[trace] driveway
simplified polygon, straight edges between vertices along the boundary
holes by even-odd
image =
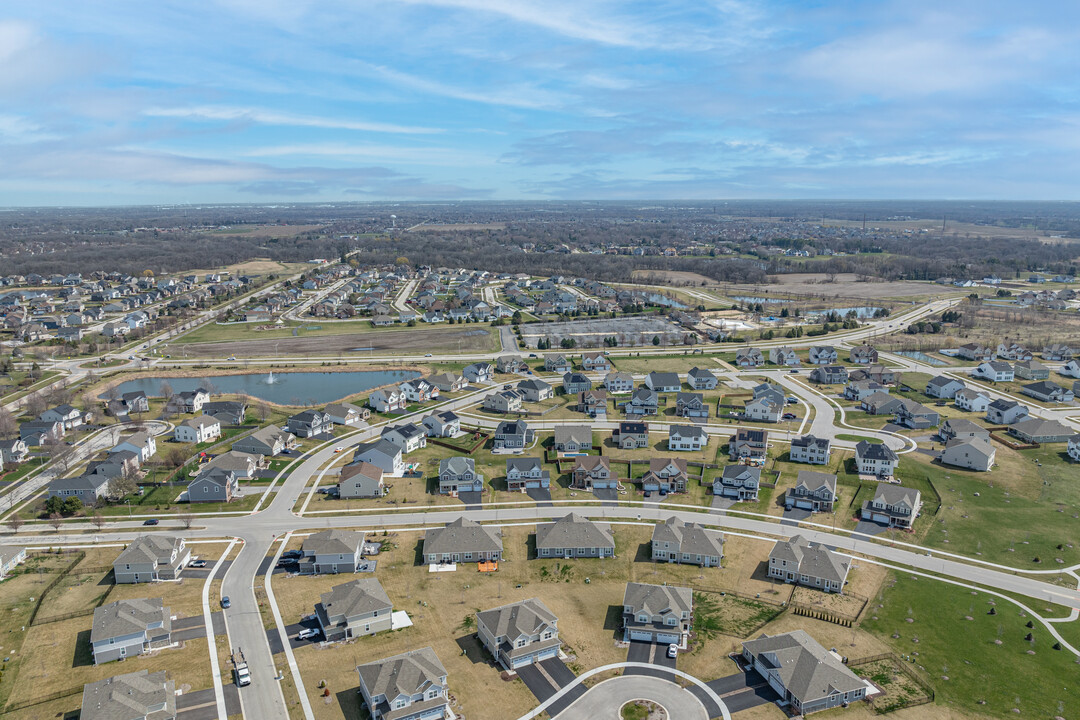
[[[859,533],[865,535],[874,536],[882,533],[889,529],[887,525],[871,521],[864,520],[860,520],[853,530],[854,533]]]
[[[648,669],[632,667],[625,670],[625,674],[648,675],[667,678],[672,676],[663,670],[676,668],[677,658],[667,658],[667,644],[661,643],[652,643],[640,641],[632,641],[628,649],[627,662],[647,663],[657,666],[657,670],[653,671]]]
[[[550,488],[527,488],[526,493],[529,498],[537,502],[539,507],[552,507]]]
[[[294,650],[312,644],[322,642],[324,638],[321,633],[313,638],[301,640],[297,640],[297,633],[301,630],[307,628],[318,629],[319,625],[314,619],[288,625],[285,628],[290,647]],[[266,632],[267,640],[270,645],[272,653],[284,652],[277,628],[273,628],[268,628]]]
[[[171,637],[175,641],[183,641],[206,637],[206,631],[203,616],[201,615],[177,619],[173,621]],[[214,635],[226,635],[223,613],[220,611],[211,613]]]
[[[602,489],[593,489],[593,493],[597,500],[616,502],[618,501],[618,491],[614,488],[604,488]]]
[[[466,506],[466,510],[477,510],[481,509],[482,503],[482,493],[478,491],[470,491],[466,492],[460,492],[458,497]]]
[[[543,703],[561,689],[575,680],[575,674],[558,658],[549,658],[538,663],[521,668],[517,670],[519,676],[537,699],[539,703]],[[587,688],[582,685],[577,685],[549,707],[546,712],[553,718],[586,693]]]
[[[213,688],[183,694],[176,697],[177,720],[217,720],[216,698]],[[223,688],[226,710],[229,716],[241,714],[241,709],[238,690],[234,683],[224,684]]]
[[[185,578],[200,579],[206,579],[214,567],[214,563],[208,561],[207,567],[201,568],[193,568],[189,566],[183,570],[181,576]],[[218,577],[222,576],[230,568],[232,560],[226,560],[220,562],[221,568],[218,573]]]
[[[729,509],[735,505],[738,501],[736,499],[727,497],[712,495],[711,505],[712,509],[722,511]]]
[[[812,511],[803,509],[794,508],[790,509],[785,509],[782,516],[784,521],[789,521],[784,523],[790,525],[802,521],[809,520],[813,515]]]

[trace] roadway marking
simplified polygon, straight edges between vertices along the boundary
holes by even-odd
[[[214,631],[209,603],[209,594],[212,583],[218,570],[239,539],[234,537],[214,565],[207,577],[202,589],[202,601],[203,619],[208,645],[212,678],[218,717],[219,720],[227,720],[227,712],[221,679]],[[226,624],[226,638],[227,636],[227,622]]]

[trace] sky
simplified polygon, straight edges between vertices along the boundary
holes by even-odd
[[[0,206],[365,201],[564,200],[775,198],[1080,200],[1080,3],[1037,0],[866,1],[634,0],[184,0],[14,0],[0,4]]]

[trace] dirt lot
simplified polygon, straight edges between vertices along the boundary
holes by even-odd
[[[535,347],[538,338],[547,337],[555,347],[565,338],[570,337],[574,338],[579,346],[600,345],[605,337],[615,336],[619,338],[619,346],[632,345],[650,345],[653,337],[658,335],[665,344],[669,338],[681,339],[686,331],[667,320],[659,318],[594,319],[567,322],[520,325],[526,344],[530,347]]]
[[[770,276],[770,283],[766,285],[735,285],[718,283],[714,280],[695,273],[674,271],[650,270],[634,276],[636,280],[655,282],[666,282],[674,286],[693,285],[711,290],[740,295],[755,295],[767,292],[820,297],[824,299],[839,298],[865,299],[902,298],[955,294],[953,288],[918,282],[859,282],[855,274],[849,273],[836,274],[833,282],[827,282],[828,276],[824,273],[798,273]]]
[[[459,328],[424,329],[416,332],[377,331],[339,335],[326,335],[192,344],[184,346],[188,357],[241,357],[306,355],[319,356],[331,356],[348,353],[358,357],[370,353],[439,351],[469,353],[488,351],[492,348],[492,329],[473,326],[463,326]],[[350,352],[359,347],[366,348],[363,352]]]

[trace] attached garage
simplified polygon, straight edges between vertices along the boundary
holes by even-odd
[[[528,489],[537,489],[541,487],[540,479],[532,479],[526,481],[525,486]]]
[[[813,502],[808,500],[797,500],[795,503],[795,507],[799,509],[813,510]]]
[[[630,634],[630,640],[635,641],[640,641],[653,642],[653,636],[652,632],[648,631],[632,630]]]
[[[890,519],[889,515],[880,513],[872,513],[872,520],[877,523],[888,524],[890,523]]]
[[[663,633],[657,633],[656,638],[658,643],[666,644],[677,643],[681,642],[679,634]]]

